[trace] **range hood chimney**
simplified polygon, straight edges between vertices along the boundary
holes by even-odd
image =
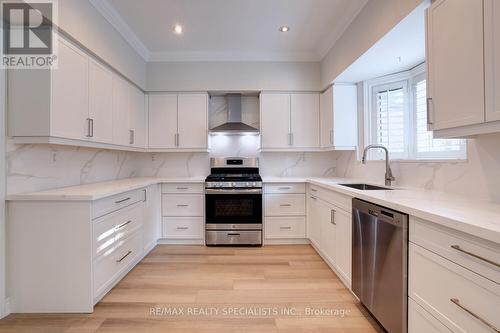
[[[221,125],[214,128],[210,129],[210,133],[235,134],[258,134],[259,130],[253,127],[242,122],[242,113],[241,94],[226,94],[227,107],[228,111],[227,122]]]

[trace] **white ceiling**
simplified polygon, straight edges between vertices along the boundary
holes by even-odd
[[[146,60],[155,61],[320,61],[368,0],[142,0],[89,0],[117,29]],[[184,31],[182,35],[175,35],[172,30],[174,24],[181,24]],[[288,25],[290,29],[289,33],[282,33],[277,30],[281,25]]]
[[[424,0],[420,5],[359,58],[348,68],[334,80],[335,82],[350,83],[354,83],[410,69],[425,61],[425,10],[430,4],[430,0]]]

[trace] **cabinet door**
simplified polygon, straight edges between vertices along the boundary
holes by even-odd
[[[58,68],[52,71],[52,94],[51,125],[50,136],[72,139],[87,140],[89,133],[87,120],[89,110],[88,105],[88,56],[81,50],[60,38],[59,43]]]
[[[293,147],[302,148],[312,148],[319,147],[320,134],[319,123],[319,93],[300,93],[291,95],[291,128],[292,138],[291,138]]]
[[[206,149],[207,147],[208,134],[207,111],[207,106],[208,100],[206,94],[180,94],[178,97],[178,140],[177,144],[179,148],[198,149]]]
[[[319,213],[320,207],[317,198],[311,195],[308,196],[307,215],[307,235],[310,240],[316,247],[320,248],[321,231],[320,220],[319,216],[320,212]]]
[[[333,87],[333,122],[332,145],[340,149],[354,149],[357,145],[358,140],[357,121],[357,107],[357,85],[339,84],[335,84]]]
[[[143,226],[143,242],[144,250],[148,251],[155,245],[157,241],[160,237],[161,231],[161,186],[160,184],[156,184],[150,186],[146,188],[145,215]]]
[[[159,149],[164,148],[175,148],[177,128],[177,94],[150,94],[148,97],[148,102],[149,106],[148,111],[149,112],[148,119],[149,129],[148,133],[149,137],[149,148],[155,148]]]
[[[113,113],[113,143],[119,145],[130,145],[131,140],[130,129],[130,103],[129,99],[130,95],[128,82],[115,75],[113,79],[112,107]]]
[[[113,143],[113,122],[112,99],[113,76],[110,70],[109,70],[102,65],[91,59],[90,58],[89,65],[89,117],[92,121],[92,135],[90,139],[91,141],[104,143]]]
[[[290,134],[290,94],[270,94],[266,93],[260,95],[261,111],[261,144],[263,149],[284,148],[290,148],[289,134]]]
[[[332,217],[336,227],[335,242],[335,265],[338,271],[346,281],[350,284],[351,280],[351,274],[352,242],[352,215],[334,207],[334,212]]]
[[[135,87],[130,86],[130,118],[131,120],[130,127],[132,138],[132,146],[140,148],[145,148],[145,139],[146,132],[145,127],[146,116],[145,111],[145,97],[144,93]]]
[[[437,0],[427,10],[427,53],[428,97],[433,99],[429,102],[430,108],[429,122],[431,130],[437,130],[481,123],[485,121],[483,50],[483,0]]]
[[[486,121],[496,121],[500,120],[500,5],[499,1],[493,0],[485,0],[484,12],[485,24],[484,28],[485,34],[485,59],[486,91]]]
[[[333,146],[333,111],[334,113],[333,104],[333,87],[329,87],[325,92],[320,95],[320,120],[321,126],[320,130],[321,134],[321,147],[325,148]]]
[[[337,251],[336,253],[337,245],[336,246],[337,239],[337,227],[335,223],[335,209],[330,205],[324,202],[320,201],[321,209],[321,249],[323,253],[327,258],[331,264],[335,266],[337,261]]]

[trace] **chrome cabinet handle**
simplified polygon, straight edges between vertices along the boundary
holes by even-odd
[[[288,144],[289,146],[293,146],[293,133],[288,133]]]
[[[317,189],[311,188],[312,193],[313,192],[317,192]]]
[[[279,187],[278,190],[287,190],[291,189],[291,187]]]
[[[115,228],[117,229],[117,230],[122,228],[131,223],[133,221],[131,220],[126,221],[128,222],[123,223]]]
[[[457,306],[476,319],[497,333],[500,333],[500,330],[493,325],[488,322],[484,319],[479,316],[472,311],[461,304],[459,299],[455,298],[451,298],[450,301]]]
[[[90,118],[86,118],[87,124],[87,132],[86,137],[90,138],[91,136],[91,120]]]
[[[174,136],[174,142],[176,143],[174,143],[177,148],[179,145],[179,140],[180,142],[179,137],[179,133],[175,133]]]
[[[330,132],[330,144],[333,144],[334,143],[333,136],[333,129],[331,129]]]
[[[189,228],[187,227],[182,227],[180,226],[175,229],[180,230],[186,230]]]
[[[451,248],[455,250],[459,251],[470,256],[478,259],[497,267],[500,267],[500,264],[493,261],[485,258],[476,254],[470,252],[463,249],[458,245],[451,245]]]
[[[115,204],[119,204],[127,201],[131,199],[131,197],[127,197],[127,198],[121,200],[115,201]]]
[[[133,252],[129,250],[121,259],[117,260],[117,263],[120,263],[122,261]]]
[[[177,204],[177,207],[187,207],[190,205],[186,204]]]
[[[290,204],[280,204],[281,207],[289,207],[293,205]]]
[[[188,190],[188,187],[178,187],[175,189],[180,190]]]
[[[283,230],[289,230],[292,228],[289,226],[281,226],[280,229]]]
[[[429,97],[426,101],[427,113],[427,124],[429,125],[433,125],[433,120],[431,120],[431,107],[433,104],[433,99]],[[433,112],[432,113],[433,115]]]
[[[135,131],[133,130],[129,130],[130,138],[129,137],[129,142],[130,144],[134,144],[135,140]]]
[[[331,224],[336,225],[335,218],[335,213],[336,211],[332,209],[331,212]]]
[[[310,198],[316,200],[317,198],[313,196],[310,196]]]
[[[91,126],[90,127],[91,131],[90,132],[90,137],[94,137],[94,119],[92,118],[90,118],[90,122]]]
[[[227,236],[235,237],[239,237],[241,235],[238,233],[228,233]]]

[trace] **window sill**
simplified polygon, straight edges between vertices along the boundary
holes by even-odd
[[[457,163],[468,163],[468,159],[424,159],[412,160],[394,159],[390,159],[389,162],[392,163],[427,163],[431,164],[432,163],[450,163],[448,164]],[[385,160],[367,160],[366,162],[367,164],[374,163],[385,163]],[[359,160],[357,161],[361,163],[361,159],[357,159]]]

